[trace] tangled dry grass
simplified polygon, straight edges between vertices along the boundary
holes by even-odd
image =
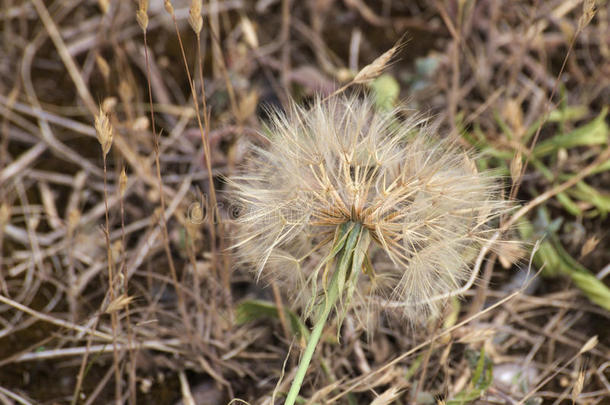
[[[381,110],[403,104],[431,115],[445,134],[477,152],[477,169],[499,171],[519,208],[502,218],[502,229],[515,228],[527,248],[538,247],[529,261],[513,263],[514,251],[489,253],[477,283],[462,300],[451,300],[439,317],[416,329],[383,317],[373,338],[367,338],[354,318],[347,315],[338,342],[336,328],[328,327],[301,392],[307,403],[550,403],[603,404],[610,398],[609,262],[610,161],[607,109],[610,96],[610,19],[608,1],[372,1],[208,0],[194,13],[189,2],[174,0],[171,15],[162,2],[86,1],[5,0],[0,11],[0,300],[0,401],[9,404],[104,403],[223,404],[236,397],[254,404],[270,404],[287,390],[307,327],[287,305],[294,299],[275,283],[257,284],[246,266],[235,266],[227,248],[237,213],[223,182],[244,159],[247,143],[266,145],[260,131],[268,118],[263,105],[288,106],[292,97],[302,104],[337,91],[368,90]],[[114,137],[98,139],[95,119]],[[406,31],[407,42],[399,49],[393,47]]]

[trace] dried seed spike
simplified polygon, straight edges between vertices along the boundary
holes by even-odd
[[[143,12],[143,13],[147,13],[149,4],[149,1],[147,0],[139,0],[139,10]]]
[[[513,182],[513,184],[515,184],[519,181],[521,174],[523,163],[522,155],[521,151],[518,151],[511,162],[510,166],[510,170],[511,178]]]
[[[360,84],[365,83],[375,78],[381,74],[388,64],[392,58],[397,52],[404,44],[403,40],[404,38],[404,34],[391,48],[378,57],[371,63],[360,70],[356,75],[352,81],[352,83]]]
[[[107,115],[106,115],[101,106],[98,114],[95,118],[95,126],[98,138],[98,142],[99,141],[102,147],[104,158],[107,155],[112,145],[113,137],[113,128]]]
[[[116,98],[117,97],[106,97],[102,102],[101,107],[105,114],[109,114],[113,111],[116,106],[118,102]]]
[[[119,192],[122,199],[124,196],[127,184],[128,178],[126,174],[125,167],[123,167],[120,174],[119,181]]]
[[[245,16],[242,16],[241,21],[241,26],[244,37],[244,39],[249,46],[254,49],[258,48],[259,44],[258,37],[255,29],[253,24],[249,18]]]
[[[595,6],[596,8],[595,0],[585,0],[583,3],[583,13],[579,19],[578,24],[578,30],[580,31],[590,23],[594,16],[596,12]]]
[[[582,392],[583,387],[584,385],[584,381],[585,373],[581,370],[580,370],[577,377],[576,381],[574,384],[572,391],[572,399],[573,403],[576,403],[576,401]]]
[[[164,1],[164,5],[166,12],[167,12],[172,16],[174,16],[174,10],[173,6],[171,2],[171,0],[166,0]]]
[[[353,80],[354,83],[365,83],[371,80],[380,75],[383,70],[388,62],[392,57],[396,51],[395,48],[392,48],[377,58],[370,64],[361,69],[358,73]]]
[[[591,253],[597,246],[601,240],[597,235],[594,235],[586,240],[581,249],[580,256],[580,257],[584,257]]]
[[[137,11],[136,12],[136,18],[139,25],[143,31],[146,31],[148,24],[148,17],[147,13],[148,7],[148,0],[139,0],[139,7]]]
[[[189,17],[188,19],[189,23],[196,34],[199,34],[201,31],[203,23],[203,19],[201,14],[202,6],[201,0],[191,0],[191,6],[189,12]]]
[[[105,14],[108,12],[109,6],[109,0],[98,0],[98,4],[103,14]]]
[[[378,396],[372,401],[370,405],[387,405],[392,403],[400,396],[402,392],[401,388],[396,386],[392,386]]]
[[[595,335],[586,342],[581,349],[580,348],[579,354],[582,354],[593,349],[597,344],[598,343],[598,339],[597,335]]]
[[[107,313],[111,313],[117,311],[118,311],[128,306],[134,298],[133,296],[128,296],[124,294],[120,295],[116,299],[109,303],[107,308],[106,308],[104,312]]]

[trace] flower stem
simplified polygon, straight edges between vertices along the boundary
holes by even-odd
[[[346,271],[351,265],[354,255],[355,247],[362,228],[360,224],[356,223],[348,230],[347,240],[343,239],[344,246],[340,251],[337,265],[327,289],[324,295],[324,304],[319,313],[309,339],[290,389],[287,395],[284,405],[294,405],[307,371],[327,320],[337,300],[341,294],[340,287],[340,277],[345,277]]]
[[[294,405],[297,396],[299,392],[307,370],[312,358],[314,352],[329,315],[338,297],[338,284],[335,277],[332,278],[326,297],[324,307],[318,318],[300,362],[299,366],[284,405]]]

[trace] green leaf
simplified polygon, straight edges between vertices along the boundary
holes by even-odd
[[[554,198],[556,198],[561,205],[571,214],[575,216],[580,216],[584,213],[583,212],[572,200],[565,192],[560,193]]]
[[[248,300],[238,304],[236,311],[236,324],[242,324],[263,318],[274,318],[278,319],[279,315],[277,307],[273,304],[267,301],[257,300]],[[306,326],[294,312],[284,307],[284,312],[287,318],[290,322],[291,332],[298,337],[303,337],[306,341],[309,337],[309,332]]]
[[[494,112],[494,117],[497,124],[502,132],[509,140],[513,140],[514,136],[513,132],[509,126],[502,118],[498,112]]]
[[[548,213],[542,206],[539,210],[539,217],[548,234],[546,239],[539,246],[539,248],[534,257],[534,264],[538,267],[544,266],[543,276],[557,276],[562,275],[570,277],[578,288],[594,303],[605,309],[610,311],[610,289],[601,281],[594,276],[591,271],[586,268],[570,255],[563,247],[552,226],[553,222],[549,222]],[[518,228],[521,235],[524,240],[537,238],[533,225],[525,219],[519,223]]]
[[[591,301],[610,312],[610,289],[600,280],[590,273],[580,272],[571,272],[570,276],[578,288],[580,288]]]
[[[572,196],[582,201],[590,203],[594,205],[600,212],[604,219],[610,210],[610,194],[601,192],[585,183],[586,182],[582,181],[577,183],[575,187],[568,190],[568,193]]]
[[[563,122],[576,121],[584,118],[589,112],[589,110],[586,106],[582,105],[583,106],[568,106],[564,108],[551,111],[548,118],[548,122]]]
[[[352,255],[351,268],[346,282],[345,301],[345,308],[350,304],[358,283],[358,278],[360,274],[365,268],[365,261],[367,257],[366,253],[368,249],[371,239],[368,230],[364,228],[360,228],[358,238],[351,254]],[[339,314],[339,324],[342,323],[345,311],[341,311]]]
[[[608,161],[603,162],[592,171],[591,174],[595,174],[610,170],[610,160],[606,160]]]
[[[408,368],[404,376],[405,380],[409,381],[415,374],[421,365],[424,359],[424,355],[423,353],[419,355],[418,355]]]
[[[544,266],[542,275],[547,277],[560,275],[562,268],[560,265],[560,257],[545,235],[536,232],[532,223],[525,219],[524,219],[519,222],[518,229],[522,239],[525,240],[545,239],[540,243],[533,260],[535,265],[539,268]],[[548,226],[544,231],[548,231]]]
[[[570,148],[580,146],[585,146],[602,145],[608,143],[608,138],[609,128],[605,121],[607,113],[607,108],[604,108],[598,116],[590,122],[568,133],[563,134],[559,134],[549,139],[539,143],[534,149],[533,154],[536,157],[540,157],[545,156],[554,152],[561,148]]]
[[[392,75],[385,73],[378,77],[370,83],[370,87],[372,88],[374,97],[375,105],[379,111],[389,111],[393,109],[397,103],[400,90],[400,85]]]
[[[493,365],[490,359],[485,356],[484,348],[482,347],[476,362],[476,367],[473,373],[472,379],[467,387],[461,391],[453,398],[447,401],[446,405],[462,405],[480,398],[490,386],[493,380]]]

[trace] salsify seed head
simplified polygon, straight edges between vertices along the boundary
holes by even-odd
[[[292,303],[307,308],[324,290],[324,266],[319,265],[329,254],[339,227],[347,223],[360,223],[372,240],[366,251],[368,265],[358,277],[352,307],[383,307],[388,302],[410,320],[421,320],[438,313],[444,300],[438,299],[460,289],[472,275],[472,265],[481,247],[487,243],[496,231],[494,225],[497,217],[509,207],[501,198],[501,185],[493,175],[478,172],[470,155],[449,141],[440,138],[426,120],[400,109],[389,112],[378,112],[368,98],[338,96],[326,101],[317,99],[309,109],[293,105],[287,114],[275,112],[267,129],[269,145],[253,146],[242,173],[230,179],[233,199],[240,206],[241,215],[237,218],[234,245],[241,261],[252,267],[258,276],[280,282],[292,291]]]

